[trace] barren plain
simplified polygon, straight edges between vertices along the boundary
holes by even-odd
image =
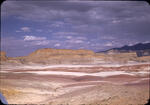
[[[17,64],[5,63],[1,64],[0,77],[0,91],[6,98],[9,104],[39,104],[62,105],[132,105],[143,105],[147,103],[150,95],[149,91],[150,71],[150,65],[149,61],[143,62],[130,63],[128,59],[128,63],[117,63],[121,61],[116,60],[115,59],[113,63],[112,57],[108,56],[112,61],[104,59],[103,57],[98,57],[104,60],[100,60],[99,63],[89,64],[37,64],[39,63],[31,64]],[[121,58],[118,59],[121,60]],[[97,62],[99,61],[94,61]]]

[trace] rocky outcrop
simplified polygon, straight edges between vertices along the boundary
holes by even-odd
[[[2,65],[6,65],[4,64],[9,65],[18,65],[19,63],[19,65],[23,63],[21,62],[24,57],[7,57],[6,52],[2,51],[0,53],[0,64]]]
[[[0,53],[0,60],[2,61],[6,61],[7,59],[6,52],[2,51]]]

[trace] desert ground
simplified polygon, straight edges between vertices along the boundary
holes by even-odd
[[[21,65],[17,66],[13,65],[7,66],[9,65],[1,65],[0,76],[0,91],[6,98],[9,104],[39,104],[62,105],[132,105],[143,105],[147,103],[149,98],[149,86],[150,76],[149,72],[150,68],[150,63],[138,63],[131,65],[121,65],[117,64],[107,65],[33,65]]]
[[[3,0],[1,12],[1,18],[0,55],[0,102],[4,100],[4,103],[19,105],[21,104],[50,105],[146,105],[150,102],[150,27],[150,6],[147,0]]]

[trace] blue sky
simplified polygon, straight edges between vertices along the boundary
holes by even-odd
[[[138,43],[145,43],[150,41],[150,6],[147,2],[141,1],[84,1],[76,0],[78,1],[73,0],[57,1],[39,1],[7,1],[3,2],[1,9],[1,50],[6,51],[8,56],[23,56],[27,55],[37,49],[42,48],[72,49],[87,49],[95,51],[102,51],[111,48],[116,47],[120,47],[126,45],[132,45]]]

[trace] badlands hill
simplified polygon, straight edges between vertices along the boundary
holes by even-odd
[[[146,56],[140,57],[137,56],[136,52],[130,52],[114,53],[110,54],[108,53],[94,53],[93,51],[89,50],[80,50],[62,49],[57,49],[45,48],[43,49],[39,49],[26,56],[18,57],[7,57],[5,52],[2,51],[1,54],[0,58],[1,60],[0,64],[19,64],[89,64],[87,65],[92,64],[111,63],[121,63],[138,62],[150,62],[150,56]]]
[[[92,51],[88,50],[84,50],[80,49],[82,50],[78,50],[64,49],[58,49],[44,48],[45,49],[41,49],[37,50],[29,55],[31,57],[46,57],[58,55],[92,55],[95,53]]]
[[[78,50],[62,49],[56,49],[44,48],[46,49],[41,49],[37,50],[34,52],[28,55],[25,60],[29,62],[31,61],[33,62],[45,64],[45,63],[56,64],[63,64],[61,63],[66,64],[70,63],[73,64],[82,64],[91,62],[91,58],[94,56],[94,52],[89,50]]]
[[[30,64],[34,63],[47,64],[90,64],[88,63],[92,62],[92,58],[94,57],[95,53],[93,51],[87,50],[79,50],[63,49],[57,49],[46,48],[42,49],[39,49],[33,52],[27,56],[21,57],[8,57],[8,60],[6,60],[6,54],[7,53],[3,52],[2,51],[1,62],[6,63],[6,62],[13,63]]]

